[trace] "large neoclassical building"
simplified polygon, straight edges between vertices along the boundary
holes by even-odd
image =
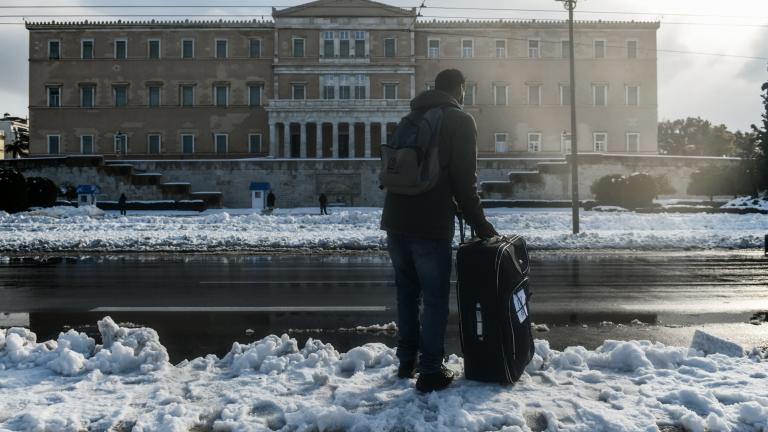
[[[477,120],[480,157],[553,157],[570,150],[569,84],[567,23],[563,21],[425,21],[416,18],[417,11],[364,0],[321,0],[273,12],[271,21],[28,22],[30,35],[29,104],[32,154],[95,154],[141,158],[374,158],[400,118],[408,112],[410,98],[433,85],[434,76],[444,68],[460,68],[468,78],[465,108]],[[577,22],[575,37],[579,150],[585,152],[657,154],[657,95],[656,22]]]

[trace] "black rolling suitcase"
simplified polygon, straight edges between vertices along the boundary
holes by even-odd
[[[465,378],[472,380],[507,384],[516,383],[535,353],[528,304],[531,294],[528,281],[529,261],[525,240],[521,236],[497,237],[487,240],[472,239],[465,243],[463,239],[463,226],[460,226],[462,240],[457,253],[457,289],[461,342],[464,359]]]

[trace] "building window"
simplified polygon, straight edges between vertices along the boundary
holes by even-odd
[[[607,84],[592,84],[593,92],[593,104],[596,106],[607,106]]]
[[[427,57],[430,58],[439,58],[440,54],[440,40],[438,39],[429,39],[428,42],[428,48]]]
[[[640,133],[627,133],[626,137],[627,143],[627,153],[638,153],[639,151],[640,137]]]
[[[301,38],[294,38],[293,41],[293,57],[304,57],[305,55],[305,39]]]
[[[223,154],[228,152],[228,134],[214,134],[215,146],[215,152],[219,154]]]
[[[366,54],[365,32],[357,31],[355,34],[355,40],[354,53],[355,57],[365,57],[367,53]]]
[[[263,84],[253,84],[248,86],[249,92],[249,106],[254,107],[262,105],[262,94]]]
[[[385,38],[384,41],[384,56],[387,57],[395,57],[396,55],[396,39],[394,38]]]
[[[561,133],[561,150],[562,152],[567,154],[571,153],[571,147],[572,143],[571,134],[566,132],[562,132],[564,133]]]
[[[114,150],[117,155],[123,154],[123,155],[127,154],[128,146],[128,136],[123,133],[118,133],[114,135]]]
[[[384,99],[391,100],[397,99],[397,94],[398,84],[396,83],[384,83],[383,86],[383,93]]]
[[[94,143],[94,139],[93,135],[82,135],[80,138],[81,150],[81,154],[92,154],[95,152]]]
[[[323,99],[330,100],[335,99],[335,87],[332,85],[326,85],[324,86],[323,87]]]
[[[509,136],[505,133],[494,133],[495,145],[495,153],[507,153],[509,150],[507,137]]]
[[[190,59],[194,58],[194,40],[192,39],[183,39],[182,42],[182,58],[185,59]]]
[[[48,107],[61,107],[61,86],[47,86]]]
[[[603,40],[595,40],[594,43],[594,58],[598,59],[605,58],[606,53],[605,52],[605,41]]]
[[[340,52],[339,57],[346,58],[350,57],[350,48],[349,31],[340,31],[339,34],[340,41],[339,42]]]
[[[93,108],[95,100],[95,85],[87,85],[85,86],[81,86],[80,90],[81,94],[81,108]]]
[[[157,86],[148,86],[148,107],[159,107],[161,103],[161,87]]]
[[[630,86],[626,86],[626,105],[633,106],[639,106],[639,100],[640,96],[639,91],[639,86],[634,85]]]
[[[225,39],[215,39],[215,55],[217,59],[224,59],[228,57],[228,41]]]
[[[561,58],[566,59],[570,58],[570,41],[568,40],[561,40]]]
[[[494,105],[507,105],[507,86],[500,84],[494,84],[493,89],[494,87]]]
[[[477,87],[476,83],[466,83],[465,88],[464,105],[476,105],[476,91]]]
[[[542,137],[541,133],[528,133],[528,152],[541,152],[541,138]]]
[[[570,85],[568,84],[560,84],[559,88],[560,90],[560,105],[565,106],[570,106],[571,104],[571,92]]]
[[[114,41],[114,59],[127,59],[127,40],[123,39],[118,39]]]
[[[335,42],[334,39],[334,33],[331,31],[327,31],[323,33],[323,56],[327,58],[331,58],[335,56],[334,47]]]
[[[339,86],[339,99],[351,99],[351,87],[348,85],[343,85]]]
[[[122,85],[113,87],[114,105],[116,107],[123,107],[127,106],[128,102],[127,86]]]
[[[262,148],[261,150],[262,142],[262,134],[249,134],[249,153],[262,153]]]
[[[495,47],[496,57],[499,58],[506,58],[507,56],[507,41],[505,40],[496,40],[495,43]]]
[[[249,42],[249,54],[250,58],[257,58],[261,57],[261,40],[259,39],[251,39]]]
[[[161,43],[159,39],[151,39],[147,41],[148,49],[148,59],[160,59],[161,55]]]
[[[94,59],[94,41],[91,39],[85,39],[81,41],[81,59]]]
[[[541,92],[542,86],[539,84],[535,84],[533,85],[528,85],[528,104],[530,105],[541,106]]]
[[[637,41],[633,40],[629,40],[631,41],[627,41],[627,58],[632,59],[636,59],[637,57]]]
[[[194,106],[194,85],[181,85],[180,88],[180,106],[190,107]]]
[[[195,141],[195,136],[191,134],[183,134],[180,136],[181,144],[181,149],[182,153],[189,154],[194,153]]]
[[[161,151],[161,134],[147,134],[148,150],[148,154],[159,154]]]
[[[59,60],[61,56],[61,48],[60,50],[61,45],[60,41],[56,40],[48,40],[48,60]]]
[[[600,132],[596,133],[593,133],[593,137],[594,149],[595,152],[602,153],[607,151],[607,133]]]
[[[220,107],[226,107],[228,104],[228,93],[229,87],[226,85],[216,85],[214,88],[215,106]]]
[[[473,40],[471,40],[465,39],[461,41],[462,45],[462,57],[465,58],[472,58],[473,56],[473,46],[474,48]]]
[[[528,57],[531,58],[540,58],[540,41],[536,39],[531,39],[529,40],[528,41]]]
[[[292,99],[297,100],[301,100],[306,99],[306,84],[300,83],[302,84],[292,84]]]
[[[364,85],[356,85],[355,88],[355,99],[359,100],[363,100],[366,99],[366,86]]]
[[[51,154],[61,154],[61,140],[60,135],[47,135],[48,153]]]

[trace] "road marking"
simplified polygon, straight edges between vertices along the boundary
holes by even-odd
[[[123,307],[104,306],[90,309],[90,312],[384,312],[390,309],[385,306],[276,306],[254,307],[206,307],[184,306],[154,307],[146,307],[142,306],[132,307]]]
[[[226,285],[251,284],[258,285],[267,285],[316,284],[322,284],[326,285],[335,284],[382,284],[393,285],[396,283],[392,280],[313,280],[309,281],[305,280],[293,281],[265,281],[199,281],[199,284],[204,285],[217,285],[221,284]],[[454,283],[457,281],[453,280],[449,283]]]
[[[214,284],[223,284],[227,285],[240,284],[274,285],[306,284],[394,284],[394,281],[390,280],[347,280],[339,281],[333,280],[327,281],[319,280],[281,281],[266,281],[263,280],[259,281],[201,281],[198,283],[203,285]]]

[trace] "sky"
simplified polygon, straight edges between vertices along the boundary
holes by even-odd
[[[657,43],[658,61],[659,121],[698,116],[717,124],[723,123],[733,130],[747,130],[752,123],[759,123],[761,113],[760,86],[768,77],[768,0],[732,0],[728,2],[709,0],[579,0],[575,19],[633,20],[657,20],[661,22]],[[173,13],[183,17],[192,14],[251,14],[257,18],[270,16],[272,6],[290,6],[306,2],[297,0],[223,1],[221,5],[243,5],[243,8],[210,7],[199,0],[165,0],[164,5],[201,6],[205,7],[164,9],[160,8],[92,8],[87,6],[130,5],[134,6],[154,4],[145,0],[126,0],[107,2],[103,0],[59,0],[54,2],[38,0],[6,0],[0,11],[0,22],[21,22],[25,15],[29,20],[78,19],[64,14],[84,15],[146,14],[150,16]],[[22,24],[0,25],[0,113],[27,116],[28,63],[28,34]],[[477,0],[471,3],[476,8],[536,9],[541,11],[504,11],[439,9],[443,7],[467,7],[467,2],[459,0],[425,0],[424,17],[460,17],[566,19],[567,15],[560,2],[553,0]],[[406,7],[419,6],[418,0],[390,0],[383,3]],[[52,6],[83,6],[75,9],[57,9]],[[676,51],[694,52],[698,54],[681,53]],[[27,6],[22,9],[7,6]]]

